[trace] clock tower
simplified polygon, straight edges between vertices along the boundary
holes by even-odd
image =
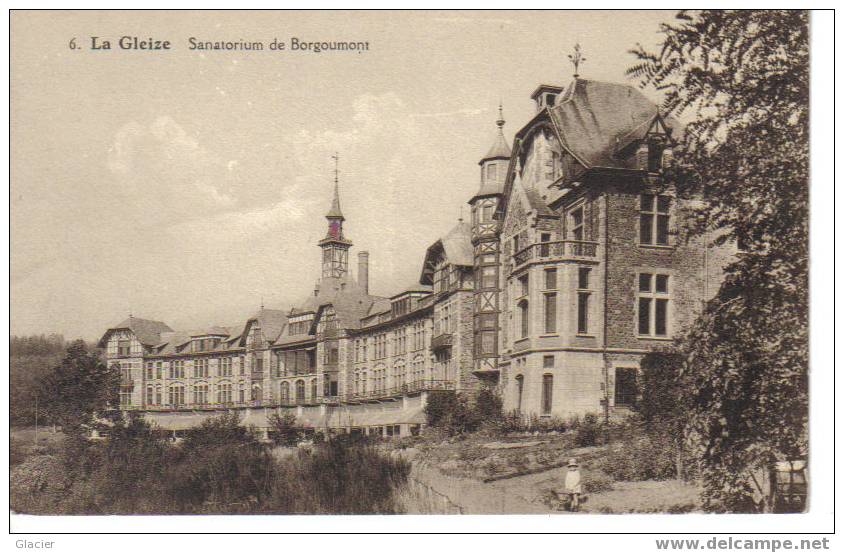
[[[326,236],[318,244],[322,251],[322,278],[344,278],[348,272],[348,252],[353,243],[343,236],[343,223],[345,219],[340,208],[339,191],[339,177],[338,164],[339,158],[336,153],[333,157],[335,164],[334,187],[333,198],[329,212],[325,216],[328,221],[328,230]]]

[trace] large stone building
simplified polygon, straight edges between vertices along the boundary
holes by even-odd
[[[241,325],[177,333],[161,322],[132,317],[107,331],[101,341],[110,364],[119,366],[122,376],[121,407],[140,411],[164,428],[179,431],[223,410],[240,409],[244,423],[266,430],[270,413],[293,409],[302,425],[394,436],[417,432],[424,422],[423,408],[428,394],[444,390],[471,393],[487,386],[498,390],[506,410],[541,417],[623,412],[637,395],[636,376],[642,355],[670,345],[682,327],[693,319],[704,301],[716,291],[726,253],[700,240],[680,239],[682,205],[660,176],[680,129],[632,86],[576,79],[566,88],[541,84],[532,95],[537,114],[517,132],[511,148],[503,133],[504,119],[499,117],[496,141],[480,162],[480,186],[470,199],[471,223],[461,221],[426,250],[419,281],[388,298],[369,294],[367,251],[358,252],[357,280],[351,277],[349,263],[350,239],[345,236],[336,179],[326,236],[320,243],[323,270],[312,294],[290,310],[261,309]]]

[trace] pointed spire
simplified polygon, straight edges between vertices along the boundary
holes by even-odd
[[[340,207],[339,194],[339,154],[335,152],[335,155],[331,156],[335,163],[334,174],[334,192],[331,206],[326,218],[331,219],[336,219],[345,220]]]
[[[503,129],[505,122],[503,115],[503,105],[500,101],[499,106],[499,114],[496,123],[499,132],[492,146],[485,156],[482,158],[480,163],[493,159],[509,159],[511,155],[511,149],[504,136]]]

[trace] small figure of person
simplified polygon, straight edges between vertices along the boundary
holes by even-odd
[[[581,476],[576,459],[570,458],[568,462],[568,470],[565,479],[565,491],[569,499],[569,510],[575,512],[579,510],[579,499],[582,492]]]

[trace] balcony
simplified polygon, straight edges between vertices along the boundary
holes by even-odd
[[[448,348],[453,346],[453,333],[442,333],[437,335],[432,338],[430,347],[433,352],[443,349]]]
[[[221,403],[217,402],[197,404],[193,403],[154,405],[121,405],[120,409],[126,411],[152,411],[156,412],[177,411],[201,411],[264,407],[268,408],[301,406],[325,404],[358,403],[369,401],[395,400],[405,395],[417,393],[424,391],[455,391],[455,380],[418,380],[403,385],[390,388],[359,393],[352,393],[344,395],[300,398],[259,399],[241,402],[229,402]]]
[[[596,259],[598,242],[584,241],[563,240],[559,241],[535,243],[517,252],[512,258],[513,262],[512,270],[531,262],[558,261],[565,261],[570,260],[575,261]]]

